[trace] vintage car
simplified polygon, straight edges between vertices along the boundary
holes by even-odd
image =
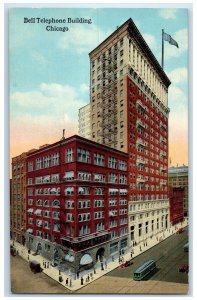
[[[31,271],[35,273],[43,271],[42,270],[40,266],[40,263],[35,260],[33,260],[29,262],[29,264]]]
[[[179,234],[183,232],[185,230],[183,228],[179,228],[176,232],[176,234]]]
[[[189,265],[188,264],[184,264],[180,269],[179,267],[179,272],[188,273],[189,271]]]
[[[134,263],[130,260],[126,261],[119,266],[122,268],[124,268],[133,264]]]

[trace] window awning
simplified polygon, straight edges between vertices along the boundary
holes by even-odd
[[[109,216],[111,217],[115,216],[114,212],[113,211],[109,211]]]
[[[72,255],[67,254],[65,257],[65,260],[71,262],[75,261],[74,260],[74,256]]]
[[[94,177],[94,179],[100,179],[101,176],[99,174],[95,174]]]
[[[33,229],[29,228],[29,230],[28,228],[26,232],[31,234],[32,232],[33,234]]]
[[[38,220],[37,223],[37,225],[42,225],[42,220]]]
[[[56,188],[52,188],[51,191],[52,192],[56,192],[58,190]]]
[[[65,192],[70,192],[74,191],[74,187],[67,187],[65,190]]]
[[[74,171],[69,171],[71,172],[66,172],[64,176],[65,179],[68,178],[74,177]]]
[[[115,189],[111,188],[110,187],[109,192],[118,192],[118,189]]]
[[[81,258],[80,263],[80,265],[86,265],[92,263],[93,261],[92,257],[88,254],[86,254]]]
[[[37,209],[34,213],[34,214],[39,215],[41,215],[42,210],[41,209]]]
[[[127,193],[127,190],[125,189],[120,189],[120,193]]]
[[[50,181],[50,175],[48,175],[46,176],[43,177],[43,182]]]
[[[33,212],[33,208],[29,208],[28,211],[28,212],[32,213]]]
[[[84,188],[80,187],[78,188],[78,192],[84,192]]]

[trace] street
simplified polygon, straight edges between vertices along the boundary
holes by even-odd
[[[184,232],[178,235],[173,235],[162,242],[133,259],[133,265],[125,268],[117,268],[106,275],[89,284],[74,293],[79,294],[188,294],[188,275],[185,273],[180,273],[179,268],[184,264],[188,262],[188,253],[183,251],[183,246],[188,240],[188,229],[185,228]],[[41,294],[45,293],[52,294],[67,294],[71,292],[44,274],[43,273],[33,274],[30,270],[27,262],[17,256],[15,257],[11,257],[11,284],[13,293],[36,293]],[[146,259],[152,259],[156,260],[157,266],[156,272],[143,280],[138,282],[133,280],[133,271],[141,265]]]

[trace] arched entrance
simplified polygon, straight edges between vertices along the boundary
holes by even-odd
[[[96,254],[96,260],[98,263],[98,261],[102,262],[104,257],[105,250],[102,246],[102,248],[99,248]]]
[[[41,254],[42,246],[40,242],[38,242],[37,245],[36,250],[36,254],[39,254],[37,255]]]

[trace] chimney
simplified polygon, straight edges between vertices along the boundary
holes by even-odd
[[[61,140],[64,140],[65,138],[65,129],[63,129],[63,135]]]

